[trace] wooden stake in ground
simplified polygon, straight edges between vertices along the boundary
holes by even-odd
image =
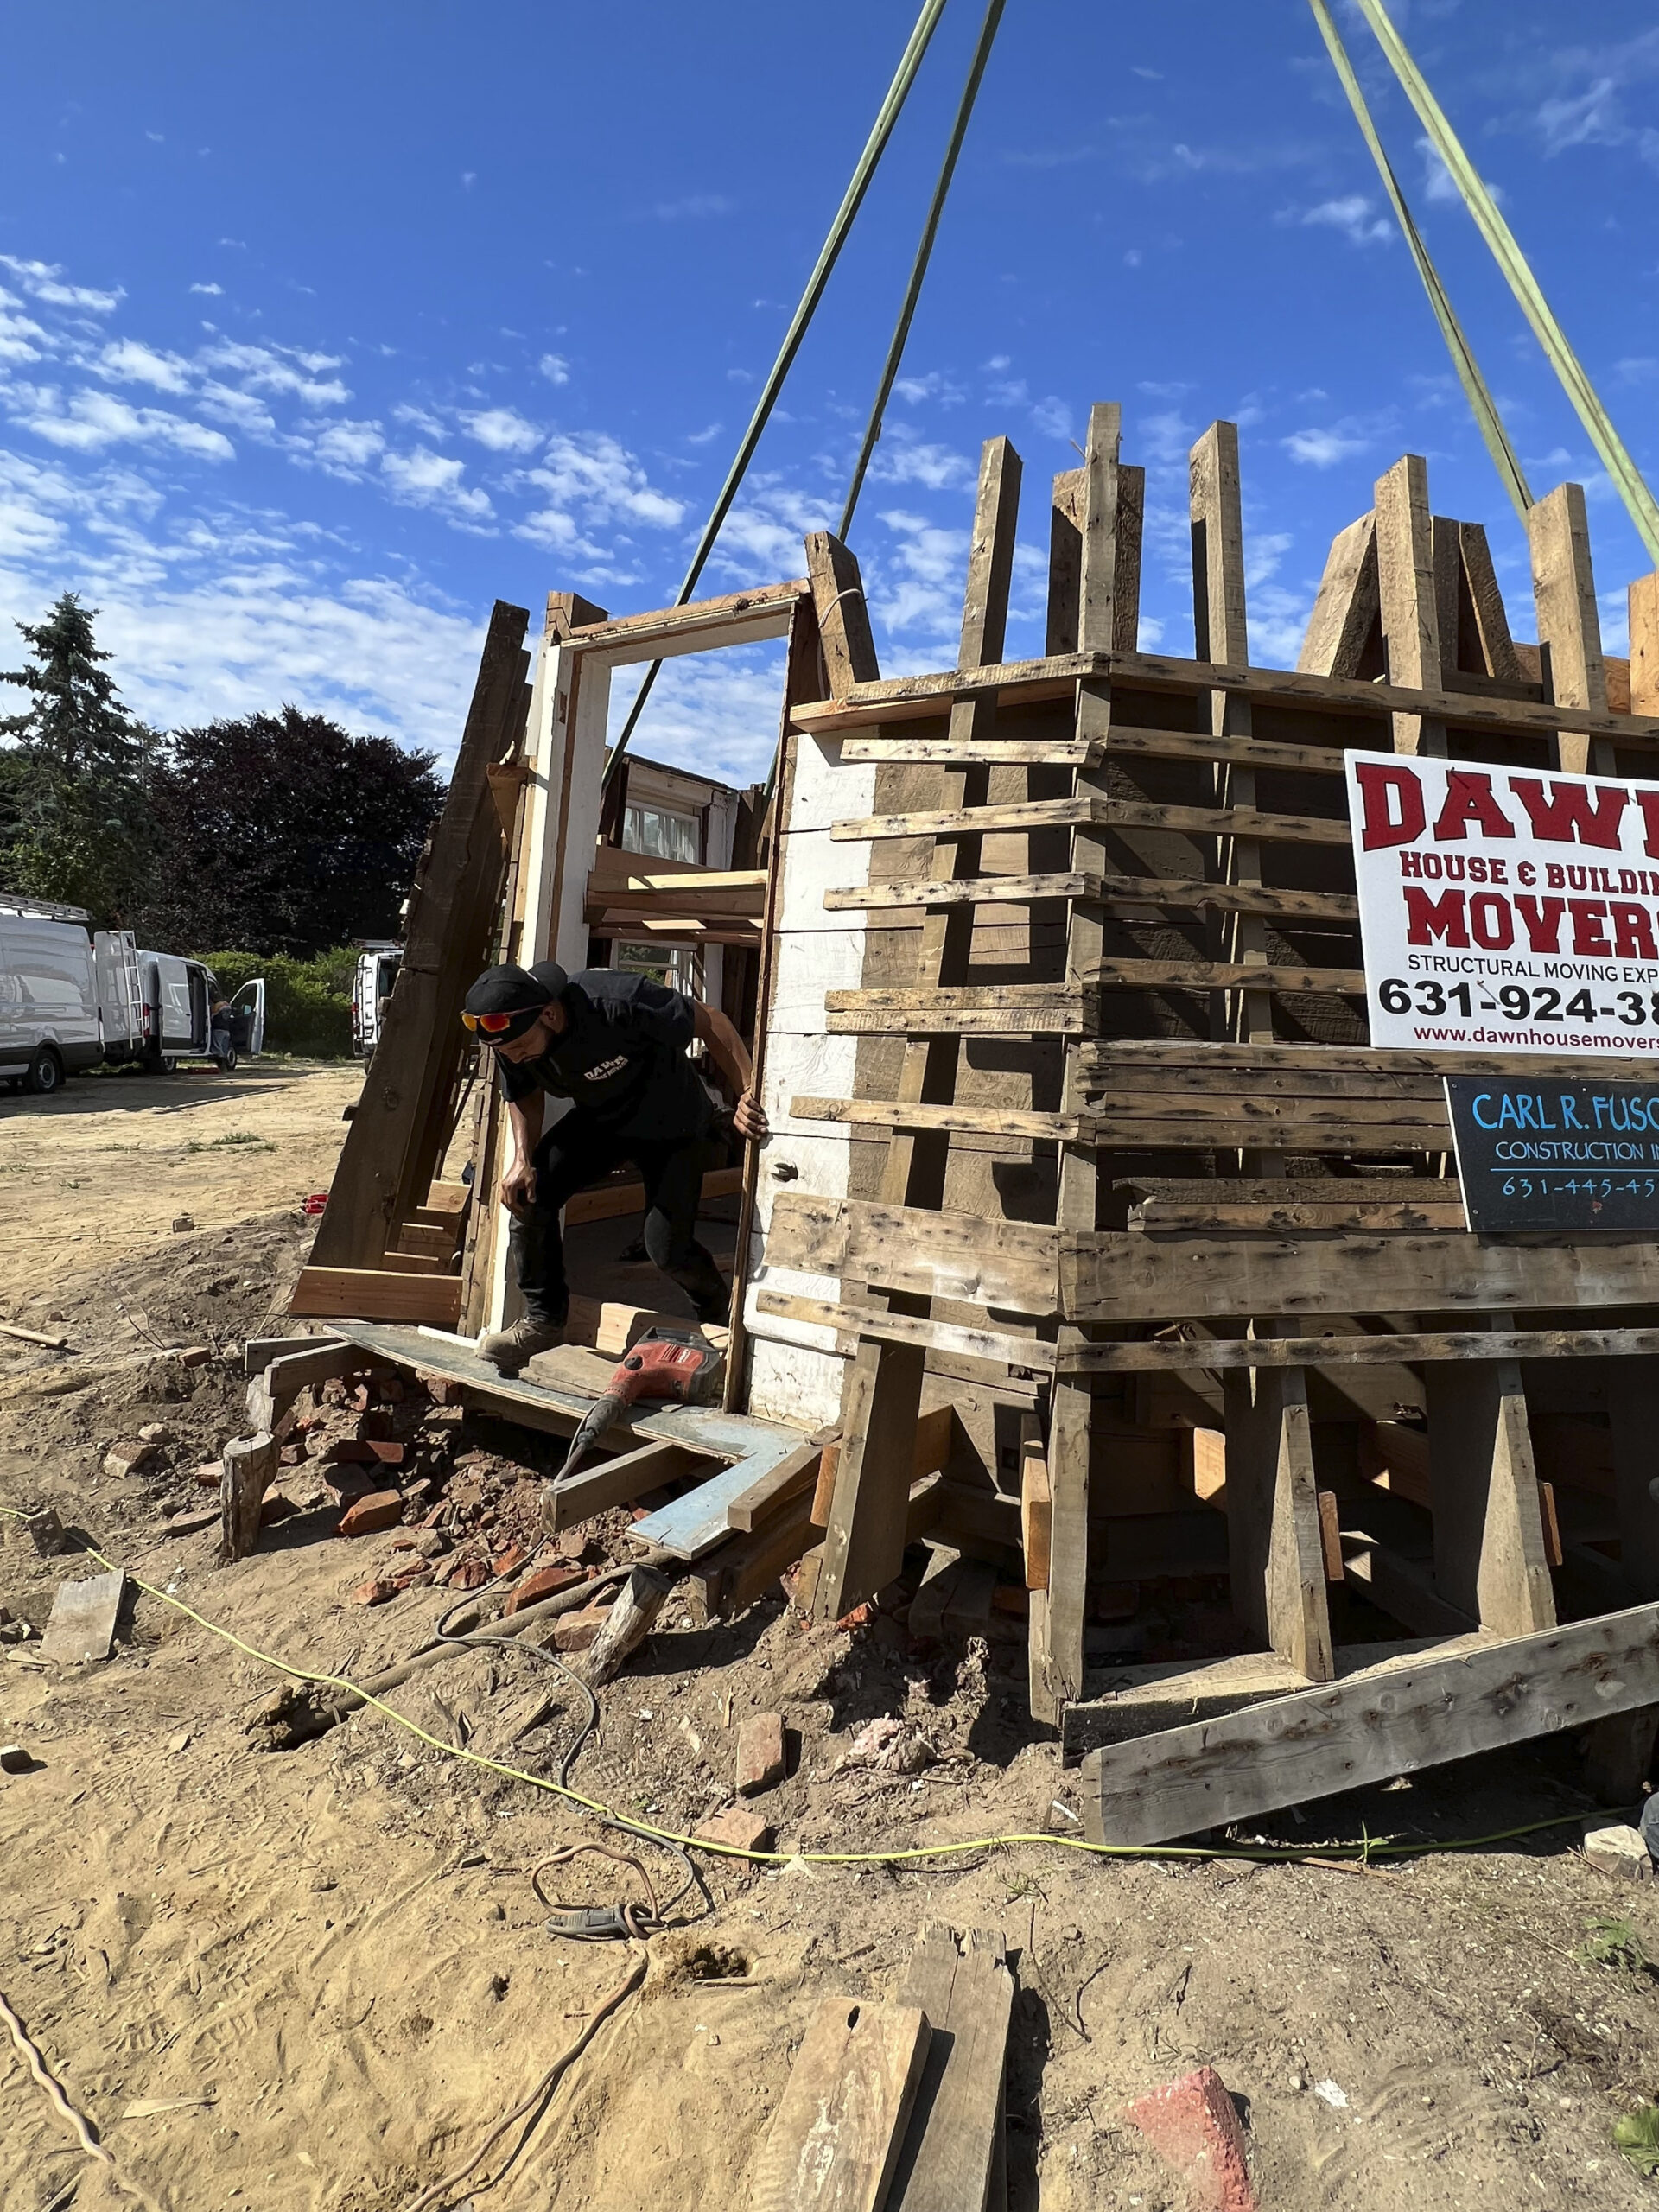
[[[221,1461],[221,1564],[245,1558],[252,1550],[257,1536],[264,1494],[277,1473],[278,1448],[271,1433],[264,1431],[252,1438],[235,1440],[225,1446]]]
[[[596,1689],[613,1678],[648,1636],[672,1586],[666,1576],[645,1566],[632,1569],[580,1670],[589,1688]]]

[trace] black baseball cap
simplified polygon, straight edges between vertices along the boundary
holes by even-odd
[[[482,1034],[486,1042],[495,1046],[518,1039],[531,1027],[545,1007],[563,995],[569,981],[566,971],[557,963],[548,961],[527,968],[512,963],[497,966],[479,977],[467,993],[461,1018],[467,1027]]]

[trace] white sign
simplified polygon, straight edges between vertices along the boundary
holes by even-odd
[[[1410,755],[1348,753],[1346,765],[1372,1043],[1421,1050],[1485,1049],[1522,1053],[1659,1054],[1659,786]]]

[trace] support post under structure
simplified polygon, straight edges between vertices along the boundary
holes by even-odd
[[[1546,1548],[1540,1496],[1520,1367],[1516,1360],[1436,1362],[1425,1367],[1435,1584],[1440,1595],[1499,1636],[1523,1636],[1555,1626],[1556,1609]]]

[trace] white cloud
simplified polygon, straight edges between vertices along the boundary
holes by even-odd
[[[29,317],[12,311],[18,305],[13,296],[0,290],[0,361],[24,362],[41,359],[44,352],[52,348],[52,341],[43,327]]]
[[[1601,77],[1575,99],[1555,98],[1545,100],[1538,109],[1536,119],[1544,137],[1546,156],[1554,156],[1571,147],[1589,143],[1613,144],[1620,143],[1630,136],[1618,107],[1616,86],[1611,77]]]
[[[1337,230],[1355,246],[1389,242],[1395,234],[1390,219],[1374,211],[1375,204],[1368,196],[1356,194],[1324,201],[1298,214],[1288,210],[1275,219],[1281,222],[1296,220],[1303,226],[1323,226]]]
[[[1030,417],[1033,427],[1039,435],[1056,439],[1069,439],[1072,435],[1073,419],[1071,409],[1065,401],[1050,394],[1033,405]]]
[[[568,385],[569,381],[569,363],[564,357],[554,353],[548,353],[542,356],[538,365],[539,373],[556,387]]]
[[[465,464],[458,459],[435,454],[423,446],[410,453],[385,452],[380,460],[380,474],[399,504],[433,509],[461,525],[481,524],[493,515],[490,498],[483,490],[464,486]]]
[[[291,397],[308,407],[319,408],[344,404],[352,396],[350,389],[337,378],[318,381],[324,372],[342,365],[340,358],[284,346],[258,346],[222,339],[197,357],[201,366],[236,375],[243,389]]]
[[[1195,427],[1185,420],[1178,409],[1172,409],[1141,419],[1136,426],[1138,441],[1149,462],[1164,467],[1185,461],[1196,434]]]
[[[715,422],[701,431],[686,435],[685,442],[697,446],[707,444],[719,435],[723,427],[720,422]]]
[[[685,512],[684,504],[653,488],[638,459],[615,439],[602,432],[558,433],[550,442],[542,466],[528,472],[525,480],[548,495],[547,505],[517,524],[515,535],[552,547],[592,546],[585,533],[605,524],[671,529],[678,525]]]
[[[224,287],[216,282],[194,283],[188,287],[190,293],[213,296],[222,296]]]
[[[76,308],[99,315],[112,313],[124,295],[122,288],[109,291],[62,283],[62,266],[0,254],[0,266],[5,267],[32,296],[48,305]]]
[[[664,664],[633,744],[639,754],[741,786],[765,779],[775,748],[782,690],[785,643],[781,640],[670,659]],[[634,696],[633,671],[622,671],[612,690],[611,734],[618,732]]]
[[[1281,441],[1282,448],[1294,461],[1324,469],[1366,451],[1371,441],[1340,426],[1329,429],[1311,428],[1295,432]]]
[[[423,436],[435,440],[442,440],[449,435],[448,426],[428,409],[405,401],[396,404],[391,410],[393,419],[419,431]]]
[[[976,464],[959,451],[905,434],[905,425],[893,425],[875,449],[869,471],[870,479],[894,483],[915,483],[936,491],[976,480]]]
[[[931,398],[947,407],[961,404],[967,397],[965,389],[939,371],[931,371],[922,376],[904,377],[896,380],[893,389],[896,395],[910,405],[920,405]]]
[[[340,419],[318,428],[310,445],[311,456],[328,472],[354,478],[385,450],[385,442],[377,422]]]
[[[743,583],[777,580],[802,574],[804,567],[803,540],[810,531],[833,527],[839,516],[820,496],[788,485],[775,476],[763,475],[748,479],[741,500],[726,521],[716,543],[712,565],[732,582]]]
[[[140,382],[169,393],[183,394],[191,388],[188,364],[177,354],[162,354],[134,339],[124,339],[107,344],[92,365],[96,372],[118,382]]]
[[[1463,195],[1460,188],[1430,139],[1423,135],[1415,141],[1415,147],[1423,162],[1423,195],[1429,203],[1461,204]],[[1501,207],[1505,204],[1507,196],[1503,188],[1490,180],[1483,180],[1486,189],[1495,203]]]
[[[477,442],[491,451],[521,454],[533,450],[541,443],[542,431],[512,408],[505,406],[462,414],[460,418],[465,432]]]
[[[724,195],[717,194],[693,194],[673,200],[657,203],[652,211],[655,218],[662,221],[676,221],[684,219],[704,219],[726,214],[734,211],[736,203]]]
[[[21,385],[0,389],[0,398],[12,416],[39,436],[59,447],[93,453],[122,442],[161,444],[202,458],[219,461],[234,458],[234,448],[221,433],[165,410],[132,407],[112,395],[92,391],[74,392],[67,401],[56,386],[33,387]]]

